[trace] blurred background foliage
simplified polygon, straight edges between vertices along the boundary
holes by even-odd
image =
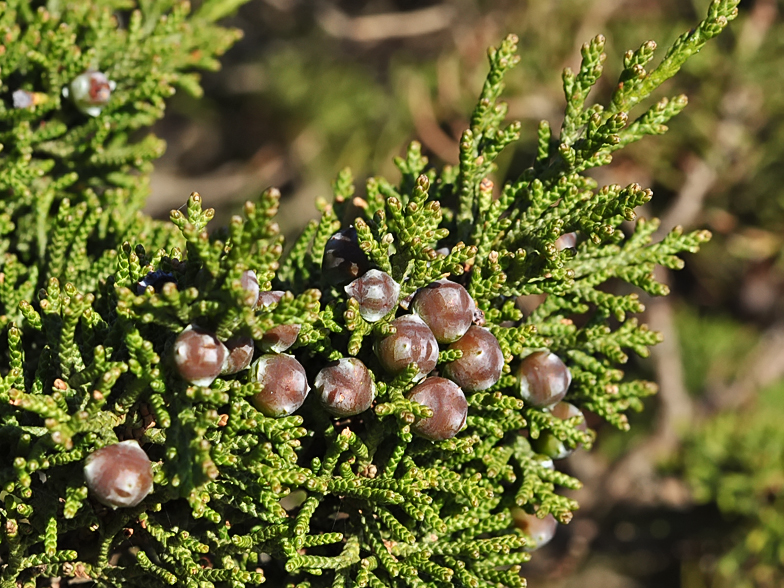
[[[629,368],[657,380],[662,388],[627,436],[603,429],[595,452],[580,451],[560,464],[586,484],[575,496],[583,506],[578,516],[524,571],[533,587],[670,588],[779,587],[784,585],[784,260],[784,26],[781,0],[742,1],[738,20],[664,88],[666,95],[687,94],[691,103],[665,136],[633,145],[597,174],[600,183],[640,183],[653,188],[656,196],[645,214],[662,218],[662,232],[676,225],[711,228],[715,239],[678,274],[667,276],[674,294],[663,300],[649,300],[645,320],[667,337],[650,358]],[[608,40],[606,75],[596,91],[607,96],[621,66],[622,52],[653,38],[663,47],[703,15],[708,0],[433,0],[252,0],[228,23],[245,30],[245,38],[225,57],[222,71],[206,76],[203,100],[177,95],[155,132],[167,140],[169,149],[154,174],[148,211],[163,218],[197,189],[224,220],[239,211],[243,201],[273,184],[285,194],[280,224],[290,236],[316,215],[315,198],[330,198],[330,183],[339,169],[349,165],[357,178],[378,175],[397,177],[391,161],[411,139],[419,139],[434,164],[456,162],[458,140],[486,72],[485,49],[511,31],[520,36],[522,61],[508,78],[509,117],[523,121],[523,141],[499,164],[498,181],[517,175],[533,161],[537,123],[544,118],[559,126],[563,105],[560,70],[579,66],[579,45],[601,32]]]

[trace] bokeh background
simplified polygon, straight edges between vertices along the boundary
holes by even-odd
[[[644,320],[667,337],[648,359],[631,359],[628,371],[658,381],[661,391],[633,421],[631,434],[619,434],[591,418],[589,424],[599,430],[599,442],[591,453],[581,450],[558,465],[586,482],[575,496],[583,506],[571,524],[560,529],[553,543],[539,552],[524,572],[534,588],[784,587],[784,231],[784,1],[743,0],[739,18],[661,90],[660,96],[687,93],[691,105],[671,123],[670,133],[631,146],[595,174],[600,183],[639,183],[654,190],[655,197],[645,215],[661,217],[663,229],[709,227],[715,238],[679,274],[660,273],[673,291],[668,299],[650,300]],[[411,139],[420,140],[434,165],[457,162],[457,144],[487,71],[485,50],[509,32],[519,34],[522,62],[507,78],[510,117],[523,122],[523,140],[500,161],[497,181],[516,176],[533,161],[537,123],[544,118],[558,129],[564,104],[559,75],[564,66],[579,67],[579,46],[600,32],[608,38],[605,75],[593,94],[595,100],[606,99],[620,70],[622,53],[654,38],[662,51],[707,12],[707,0],[249,0],[228,23],[245,31],[245,38],[224,57],[222,71],[204,76],[205,97],[198,99],[178,94],[155,131],[169,146],[154,175],[148,212],[160,217],[184,204],[190,191],[198,190],[223,222],[266,187],[275,185],[284,193],[280,224],[290,237],[316,215],[315,199],[331,197],[330,183],[340,169],[349,165],[360,184],[370,175],[398,176],[391,162]]]

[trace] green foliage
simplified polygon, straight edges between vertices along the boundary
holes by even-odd
[[[755,348],[755,343],[758,336],[755,330],[728,317],[699,317],[692,309],[680,308],[677,313],[678,341],[683,357],[689,358],[689,368],[684,375],[685,383],[690,393],[696,396],[706,388],[718,382],[727,382],[738,377],[741,368]]]
[[[784,386],[778,384],[762,392],[755,406],[740,412],[725,412],[714,418],[692,436],[684,451],[683,462],[687,478],[693,487],[696,499],[701,502],[715,501],[722,513],[736,525],[735,530],[725,543],[727,550],[717,565],[716,586],[733,586],[747,588],[781,585],[784,580],[782,565],[784,549],[784,438],[781,433],[781,422],[784,417]]]
[[[149,192],[147,175],[164,149],[164,142],[149,133],[139,140],[136,131],[147,128],[163,116],[165,101],[178,87],[196,95],[201,93],[197,69],[216,69],[216,58],[239,37],[239,32],[215,26],[210,20],[221,5],[228,10],[237,2],[205,2],[193,16],[188,2],[172,1],[134,3],[123,1],[33,3],[20,0],[3,2],[0,20],[2,77],[0,111],[0,190],[4,205],[0,230],[0,265],[13,288],[26,289],[52,277],[76,283],[89,264],[114,265],[101,257],[111,245],[154,229],[153,247],[165,242],[174,234],[167,228],[152,228],[148,220],[137,215]],[[66,98],[72,80],[87,71],[102,71],[116,86],[99,117],[81,112],[74,101]],[[15,313],[19,301],[33,299],[28,295],[5,303],[5,312]],[[85,253],[88,238],[103,244]],[[29,101],[26,107],[14,106],[20,93]],[[87,279],[108,276],[105,271]]]
[[[21,49],[0,55],[3,76],[15,71],[24,90],[44,94],[34,107],[4,111],[6,156],[0,174],[5,216],[0,298],[8,342],[0,384],[0,441],[7,457],[0,467],[4,524],[0,531],[0,586],[32,585],[39,576],[89,577],[98,585],[246,586],[264,582],[343,586],[523,586],[519,565],[528,560],[524,534],[512,525],[513,506],[568,522],[577,504],[555,488],[578,488],[581,482],[549,467],[527,442],[546,430],[569,446],[590,445],[594,436],[521,401],[513,372],[522,356],[545,347],[564,358],[574,377],[568,400],[621,428],[628,427],[625,411],[641,409],[641,398],[656,391],[652,383],[623,379],[628,350],[643,355],[660,337],[627,315],[643,310],[636,294],[612,294],[606,284],[617,279],[657,296],[667,292],[652,276],[656,264],[680,269],[682,251],[695,251],[710,235],[674,230],[657,244],[650,240],[659,223],[635,219],[635,209],[652,196],[638,185],[601,187],[583,172],[610,162],[614,151],[649,134],[660,134],[686,100],[661,101],[630,122],[630,112],[736,15],[736,0],[715,0],[700,26],[678,39],[657,68],[646,71],[654,45],[627,54],[617,89],[606,106],[585,101],[602,72],[604,39],[585,44],[579,73],[565,72],[566,117],[558,137],[542,122],[537,160],[521,176],[497,191],[491,179],[499,153],[520,136],[519,123],[506,124],[502,77],[517,61],[514,35],[489,52],[490,72],[461,144],[459,167],[431,168],[415,142],[396,163],[402,177],[396,186],[380,177],[368,180],[365,199],[353,199],[354,183],[347,171],[335,181],[335,199],[304,232],[285,259],[275,215],[280,194],[270,189],[224,229],[206,231],[214,212],[192,193],[185,211],[172,211],[170,223],[157,223],[136,213],[146,190],[146,172],[159,147],[153,138],[129,144],[129,133],[160,116],[163,98],[174,84],[193,90],[194,79],[180,69],[213,65],[212,56],[234,38],[211,23],[238,3],[206,2],[189,18],[186,4],[141,3],[126,29],[117,29],[114,13],[128,4],[59,5],[35,12],[20,2],[2,16]],[[492,389],[468,395],[468,426],[454,438],[435,443],[413,436],[409,425],[427,409],[405,398],[417,370],[391,377],[382,371],[372,352],[373,339],[390,332],[390,317],[366,324],[343,292],[325,285],[320,269],[325,244],[347,217],[371,260],[401,284],[401,299],[442,276],[465,283],[505,353],[504,375]],[[302,330],[291,352],[305,365],[310,379],[330,360],[355,354],[373,370],[378,399],[373,410],[340,421],[328,417],[312,397],[292,417],[266,418],[248,401],[261,387],[245,371],[203,387],[187,384],[173,366],[171,348],[176,335],[193,322],[225,339],[246,334],[257,340],[273,326],[297,322]],[[110,512],[89,497],[80,471],[87,455],[103,446],[130,437],[138,439],[154,463],[155,491],[136,507]],[[62,87],[89,67],[100,67],[118,85],[104,110],[91,119],[62,99]],[[239,280],[247,269],[255,270],[263,289],[288,289],[279,304],[253,311]],[[137,292],[138,281],[154,269],[170,273],[175,282]],[[527,318],[514,306],[514,297],[547,294],[546,300]],[[576,250],[558,248],[556,240],[570,231],[581,237]]]

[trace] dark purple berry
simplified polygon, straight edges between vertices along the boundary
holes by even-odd
[[[463,427],[466,421],[468,408],[467,402],[462,390],[453,381],[439,377],[429,377],[412,389],[408,395],[407,399],[429,407],[433,412],[433,416],[426,418],[418,419],[411,427],[412,431],[421,436],[432,441],[440,441],[454,437]]]
[[[174,276],[170,273],[159,270],[148,272],[136,285],[136,293],[140,295],[144,293],[148,287],[152,287],[155,292],[160,292],[166,283],[176,283]]]
[[[375,352],[385,370],[394,375],[403,372],[412,363],[417,365],[419,372],[413,381],[417,381],[425,377],[437,364],[439,351],[437,342],[433,334],[425,323],[415,315],[406,315],[389,322],[397,331],[377,341],[375,345]]]
[[[255,407],[266,416],[277,417],[290,415],[298,409],[304,402],[310,389],[304,368],[293,356],[281,354],[268,354],[260,357],[251,365],[251,374],[253,379],[261,384],[263,389],[252,397],[252,401]]]
[[[355,415],[365,411],[370,407],[375,397],[375,385],[367,368],[358,358],[343,358],[326,366],[317,375],[314,384],[316,390],[319,394],[321,404],[325,410],[333,416],[344,417]]]
[[[568,368],[557,355],[548,351],[539,351],[532,354],[523,359],[516,372],[520,385],[521,397],[529,404],[535,407],[544,408],[554,405],[563,399],[571,382],[571,374]]]
[[[364,274],[370,267],[370,261],[359,245],[355,227],[350,227],[334,234],[328,241],[325,247],[322,263],[322,273],[328,282],[337,286],[343,286]]]
[[[577,244],[577,232],[571,232],[563,234],[556,240],[554,244],[557,250],[561,251],[568,248],[575,248]]]
[[[228,356],[222,374],[228,375],[237,373],[247,368],[252,361],[255,349],[254,342],[252,338],[248,336],[238,336],[226,341],[225,345],[228,351]]]
[[[343,288],[346,293],[356,299],[359,304],[360,315],[368,322],[376,322],[385,316],[396,306],[400,291],[400,285],[393,278],[383,271],[372,269]]]
[[[548,456],[553,459],[562,459],[572,454],[576,448],[567,447],[564,442],[559,439],[549,430],[545,430],[540,432],[539,438],[530,440],[532,448],[538,453]],[[575,427],[582,432],[587,430],[584,415],[581,410],[572,404],[565,402],[559,402],[549,410],[552,415],[562,420],[567,420],[578,415],[583,418],[582,422]]]
[[[195,385],[208,387],[222,371],[228,356],[228,352],[225,346],[211,333],[198,327],[190,325],[177,336],[174,345],[174,360],[180,375],[187,381]]]
[[[92,453],[86,458],[83,470],[85,480],[92,495],[101,503],[112,508],[137,506],[152,490],[153,480],[151,462],[136,440],[128,440],[103,447]]]
[[[296,341],[302,326],[298,324],[285,324],[283,325],[278,325],[265,332],[259,344],[263,350],[269,352],[281,353],[289,349]]]
[[[473,392],[485,390],[494,385],[500,378],[504,364],[503,353],[496,337],[488,330],[482,327],[471,326],[463,337],[449,346],[450,350],[462,350],[462,357],[446,364],[443,370],[445,376],[455,382],[466,392]]]
[[[258,297],[256,307],[262,309],[266,309],[270,307],[275,304],[279,303],[285,293],[284,291],[260,291]]]
[[[258,306],[258,301],[260,293],[260,287],[256,273],[252,270],[247,270],[242,273],[240,280],[241,287],[247,294],[246,298],[249,302],[249,306],[255,307]]]
[[[512,508],[512,514],[515,526],[522,531],[528,541],[523,550],[529,552],[534,551],[547,544],[554,536],[556,532],[558,524],[557,520],[550,513],[543,518],[540,518],[534,514],[529,514],[519,508]]]
[[[464,287],[448,280],[439,280],[417,291],[411,303],[412,310],[429,326],[437,341],[441,343],[451,343],[456,341],[465,334],[474,319],[475,304]]]

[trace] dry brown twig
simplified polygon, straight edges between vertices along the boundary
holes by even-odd
[[[316,15],[317,22],[324,31],[332,36],[362,43],[377,42],[395,38],[415,37],[433,33],[449,28],[455,16],[455,8],[447,4],[441,4],[411,11],[358,16],[352,17],[346,14],[333,4],[325,2],[320,7]]]

